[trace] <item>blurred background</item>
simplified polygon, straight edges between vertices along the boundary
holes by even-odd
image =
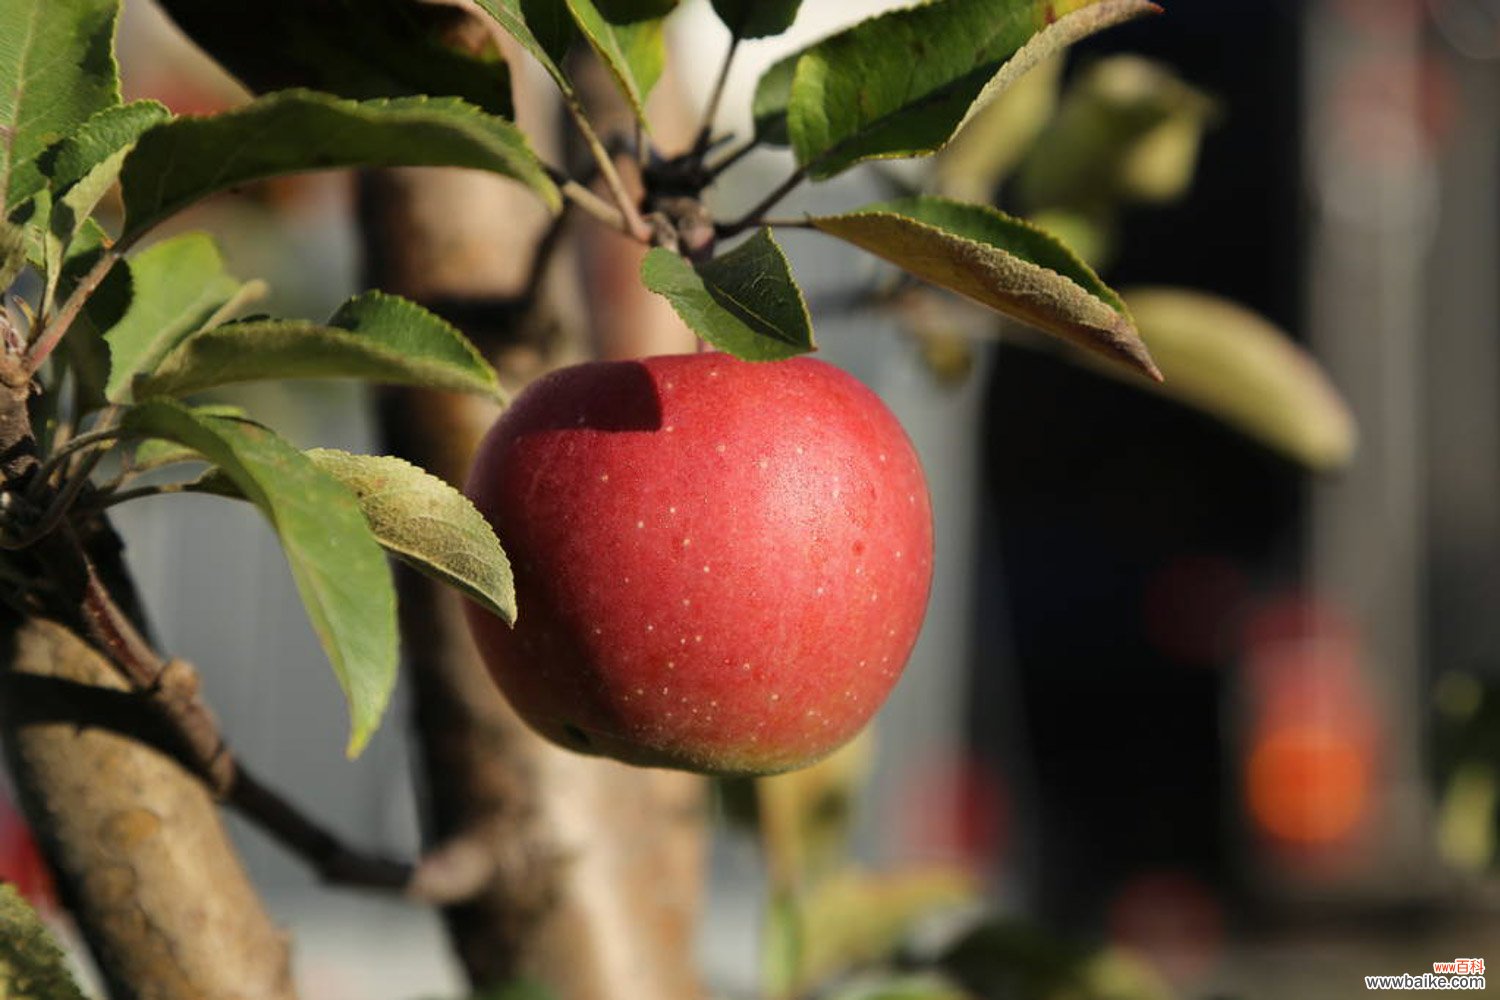
[[[872,865],[947,860],[981,874],[994,910],[1066,943],[1123,949],[1164,996],[1355,996],[1365,974],[1427,971],[1431,962],[1484,954],[1500,927],[1492,869],[1500,792],[1500,79],[1500,3],[1495,0],[1222,0],[1186,3],[1078,46],[1064,81],[1121,52],[1155,59],[1213,102],[1190,144],[1197,173],[1172,197],[1123,207],[1111,221],[1110,284],[1188,286],[1242,303],[1290,333],[1320,360],[1358,422],[1359,448],[1347,467],[1319,474],[1207,416],[988,329],[941,330],[872,306],[888,275],[834,242],[795,232],[785,240],[813,309],[824,356],[862,377],[895,408],[925,459],[937,514],[937,575],[926,628],[903,681],[878,722],[874,776],[858,810],[858,853]],[[258,770],[356,841],[403,855],[418,849],[418,831],[401,702],[360,761],[343,759],[344,710],[273,539],[252,510],[197,497],[169,497],[123,507],[118,518],[164,648],[196,663],[231,739]],[[437,919],[418,909],[320,888],[280,849],[230,817],[252,873],[292,934],[307,995],[344,1000],[458,992]],[[268,313],[324,316],[359,286],[360,263],[348,176],[313,174],[259,186],[200,205],[176,225],[217,232],[233,274],[269,281]],[[119,41],[128,97],[155,97],[179,112],[216,110],[245,98],[143,0],[127,0]],[[731,996],[754,991],[764,889],[752,839],[720,832],[702,950],[712,985]],[[302,445],[374,450],[365,396],[349,385],[248,389],[236,398]],[[723,127],[745,132],[754,79],[778,55],[888,4],[807,1],[790,35],[744,45],[729,83]],[[690,0],[673,19],[677,51],[712,52],[669,81],[692,100],[708,93],[726,35],[704,1]],[[898,167],[800,191],[784,213],[852,207],[922,178]],[[726,212],[785,177],[791,157],[766,151],[730,174]],[[27,866],[14,814],[0,810],[0,875]],[[999,193],[1025,201],[1024,170]]]

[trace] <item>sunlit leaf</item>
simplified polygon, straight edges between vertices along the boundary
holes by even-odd
[[[204,324],[243,287],[224,271],[222,259],[212,240],[203,233],[187,233],[154,245],[125,262],[129,277],[128,305],[123,314],[105,334],[111,357],[110,373],[105,392],[112,402],[130,401],[135,377],[150,371],[171,349]]]
[[[119,0],[6,0],[0,3],[0,209],[3,216],[42,189],[45,181],[37,161],[44,150],[73,131],[95,113],[120,102],[113,38]]]
[[[919,277],[1154,377],[1158,375],[1122,301],[1080,259],[1058,240],[1034,226],[989,207],[930,197],[915,197],[871,205],[849,214],[811,218],[813,226],[874,253]]]
[[[613,20],[600,10],[605,4],[597,4],[592,0],[565,0],[579,28],[609,70],[629,102],[638,120],[646,123],[646,100],[662,73],[666,59],[666,49],[661,16]],[[638,11],[624,11],[628,15]]]
[[[455,98],[401,98],[354,102],[308,91],[280,91],[230,111],[208,117],[181,117],[146,131],[126,160],[120,177],[127,219],[121,241],[129,242],[166,217],[209,194],[255,180],[293,172],[344,167],[439,166],[476,168],[516,179],[533,188],[554,210],[561,205],[558,190],[515,125]]]
[[[735,248],[710,261],[695,266],[677,254],[660,247],[649,251],[642,262],[642,279],[646,287],[664,296],[693,331],[714,346],[745,360],[776,360],[814,350],[811,324],[803,297],[791,274],[787,260],[767,229],[763,229]]]
[[[758,138],[774,142],[782,128],[772,122],[779,112],[786,116],[785,133],[800,163],[814,179],[830,177],[865,159],[928,155],[942,148],[965,123],[1037,63],[1084,37],[1158,8],[1147,0],[938,0],[871,18],[795,54],[770,69],[758,87],[755,104]]]
[[[154,400],[127,409],[121,425],[129,434],[144,438],[163,438],[193,449],[231,481],[238,492],[257,505],[277,532],[310,620],[346,695],[351,717],[350,756],[358,754],[378,726],[394,687],[397,665],[394,586],[389,566],[351,490],[269,429],[242,419],[196,412],[172,402]]]
[[[500,396],[498,380],[493,369],[458,330],[438,316],[403,298],[372,290],[347,301],[325,325],[301,320],[254,318],[207,328],[178,342],[174,350],[160,358],[136,384],[137,396],[163,395],[180,396],[222,385],[253,380],[303,378],[354,378]]]
[[[64,954],[42,922],[14,886],[0,882],[0,996],[10,1000],[84,1000],[84,995],[71,976]]]
[[[315,449],[306,453],[320,469],[336,478],[353,492],[377,540],[387,551],[432,578],[457,589],[489,611],[513,625],[517,613],[513,580],[509,562],[489,523],[461,492],[437,477],[401,459],[387,456],[357,455],[330,449]]]

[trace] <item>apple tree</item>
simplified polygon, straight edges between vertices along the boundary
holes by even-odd
[[[0,718],[11,776],[66,904],[114,997],[293,997],[287,943],[265,912],[219,821],[221,805],[244,815],[333,884],[398,894],[442,909],[455,949],[477,992],[529,981],[559,997],[692,997],[701,990],[691,959],[705,809],[701,779],[586,756],[746,775],[808,765],[854,735],[894,684],[920,623],[932,545],[922,474],[895,421],[865,389],[804,355],[814,349],[813,323],[776,233],[809,229],[877,256],[942,298],[899,298],[912,317],[962,301],[1067,342],[1099,363],[1150,381],[1162,377],[1130,305],[1048,227],[988,203],[998,160],[972,165],[975,135],[1007,132],[1016,96],[1078,39],[1160,9],[1145,0],[939,0],[866,20],[782,58],[758,82],[751,136],[715,131],[724,78],[742,40],[780,35],[798,14],[798,0],[712,0],[730,40],[701,126],[673,145],[646,108],[668,60],[663,25],[676,0],[478,0],[468,8],[419,1],[163,0],[168,13],[255,96],[224,113],[178,117],[154,101],[122,102],[113,45],[119,0],[0,0],[0,337],[0,592],[5,596]],[[421,859],[390,859],[359,850],[254,773],[227,743],[191,665],[156,645],[110,516],[117,505],[181,491],[254,505],[274,532],[348,707],[351,757],[383,721],[406,639],[430,844]],[[768,991],[812,996],[857,968],[886,967],[908,917],[973,890],[932,873],[871,879],[826,863],[843,828],[819,809],[858,783],[860,741],[804,771],[751,785],[774,891]],[[323,319],[253,314],[257,286],[231,277],[208,236],[156,229],[201,198],[283,174],[335,169],[361,170],[359,209],[370,286]],[[467,473],[480,439],[517,384],[566,360],[545,295],[547,265],[569,240],[597,259],[594,311],[640,316],[654,294],[701,340],[702,354],[567,370],[525,392]],[[214,389],[248,381],[329,378],[373,382],[387,456],[299,447],[255,415],[211,401]],[[1140,297],[1197,403],[1227,414],[1259,410],[1232,391],[1262,362],[1210,344],[1195,361],[1191,302]],[[934,194],[911,191],[848,212],[777,216],[787,193],[878,161],[935,157]],[[73,996],[23,907],[0,895],[0,981],[8,995]],[[741,214],[716,216],[707,198],[749,151],[789,148],[792,169]],[[557,137],[517,126],[521,61],[541,66],[577,156],[539,156]],[[1073,195],[1105,190],[1101,174],[1067,180],[1059,166],[1100,165],[1118,146],[1081,153],[1054,142],[1056,195],[1037,196],[1035,217],[1067,232]],[[955,997],[957,986],[922,975],[872,995]],[[751,555],[755,573],[700,580]],[[837,493],[891,495],[891,510]],[[820,578],[797,561],[827,549]],[[679,512],[695,530],[646,522]],[[1292,351],[1273,330],[1255,342]]]

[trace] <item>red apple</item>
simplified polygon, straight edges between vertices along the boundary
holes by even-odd
[[[519,397],[484,439],[466,490],[495,528],[514,566],[519,614],[514,628],[474,606],[468,608],[473,634],[497,683],[520,715],[545,736],[566,747],[635,763],[724,774],[769,773],[805,766],[845,743],[867,723],[896,683],[918,635],[930,586],[933,541],[929,495],[917,456],[895,418],[871,391],[831,365],[807,358],[750,364],[716,352],[574,366],[541,379]]]

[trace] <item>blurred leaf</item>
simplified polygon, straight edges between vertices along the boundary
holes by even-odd
[[[928,974],[868,977],[839,987],[829,994],[826,1000],[971,1000],[970,995],[953,984],[940,977]]]
[[[787,69],[773,67],[757,99],[759,121],[771,115],[784,87],[787,135],[801,165],[815,178],[828,178],[865,159],[929,155],[943,147],[963,124],[1032,66],[1076,40],[1157,8],[1146,0],[939,0],[871,18],[787,58],[796,65],[786,86]]]
[[[8,0],[0,5],[0,208],[5,216],[46,185],[37,160],[47,147],[64,138],[96,112],[120,102],[113,38],[119,3],[114,0]]]
[[[972,927],[935,959],[938,967],[974,994],[985,997],[1011,996],[1052,1000],[1171,1000],[1173,992],[1146,961],[1123,949],[1111,947],[1095,950],[1066,941],[1028,922],[997,917]]]
[[[764,925],[761,962],[766,994],[771,997],[788,997],[794,994],[803,962],[802,946],[805,929],[794,894],[790,891],[773,889],[768,904]]]
[[[1028,221],[1052,235],[1071,249],[1096,273],[1102,270],[1112,255],[1114,244],[1114,226],[1107,220],[1078,211],[1059,209],[1050,209],[1038,212],[1028,217]]]
[[[449,43],[444,34],[469,16],[461,8],[412,0],[266,0],[250,5],[237,0],[162,0],[161,5],[193,40],[257,94],[301,86],[355,100],[422,95],[458,97],[492,114],[510,116],[510,75],[497,49],[476,54]]]
[[[761,230],[733,249],[703,264],[693,265],[679,255],[663,248],[653,248],[643,259],[641,274],[646,287],[668,299],[677,313],[697,335],[725,352],[746,360],[774,360],[806,353],[814,349],[812,328],[803,296],[791,273],[788,262],[767,228]]]
[[[14,886],[0,882],[0,996],[8,1000],[84,1000],[84,995],[72,978],[63,953],[45,926]]]
[[[348,701],[352,723],[348,754],[358,755],[379,723],[394,687],[397,665],[394,588],[390,569],[352,492],[301,452],[264,427],[248,421],[194,412],[177,404],[158,400],[127,409],[121,426],[134,436],[163,438],[193,448],[231,480],[239,492],[259,507],[277,532],[311,622],[329,658]]]
[[[795,19],[801,0],[712,0],[713,8],[720,19],[736,38],[742,39],[767,37],[781,34],[789,28]]]
[[[979,890],[970,876],[953,868],[910,868],[877,875],[849,868],[819,883],[796,900],[796,923],[801,935],[784,994],[800,995],[837,973],[888,958],[922,919],[977,902]]]
[[[752,100],[752,113],[756,141],[765,145],[786,146],[791,143],[787,122],[787,110],[797,63],[801,56],[800,52],[776,62],[764,72],[758,81]]]
[[[565,0],[577,24],[590,44],[609,70],[641,123],[647,124],[645,101],[661,75],[667,57],[661,16],[612,20],[591,0]]]
[[[869,728],[834,753],[808,768],[754,780],[757,817],[773,883],[788,887],[801,886],[828,873],[846,860],[858,794],[868,779],[873,762],[874,738]]]
[[[120,178],[127,219],[121,241],[131,241],[160,221],[206,195],[248,182],[291,172],[345,167],[448,166],[480,169],[516,179],[534,189],[555,211],[561,198],[521,132],[512,124],[455,98],[401,98],[353,102],[307,91],[283,91],[260,98],[242,107],[213,116],[178,118],[147,131],[127,158]]]
[[[376,539],[387,551],[428,576],[462,592],[489,611],[513,625],[516,618],[515,593],[510,564],[491,526],[462,493],[442,480],[401,459],[387,456],[356,455],[329,449],[315,449],[306,453],[320,469],[336,478],[354,493]]]
[[[1063,96],[1056,115],[1040,135],[1017,175],[1017,197],[1029,213],[1052,208],[1081,209],[1091,214],[1110,211],[1118,203],[1170,201],[1186,191],[1194,174],[1201,137],[1213,118],[1213,103],[1203,94],[1183,81],[1169,68],[1136,56],[1121,55],[1099,60],[1078,75]]]
[[[1051,997],[1081,985],[1089,955],[1084,949],[1064,942],[1036,926],[1019,920],[995,918],[976,925],[947,947],[937,959],[937,967],[979,996]]]
[[[132,398],[135,377],[151,371],[168,352],[207,321],[243,287],[224,271],[222,258],[212,240],[204,233],[188,233],[157,243],[125,262],[130,278],[128,306],[115,324],[105,333],[111,356],[110,374],[105,391],[111,402],[129,402]]]
[[[476,0],[477,5],[494,19],[543,66],[565,95],[573,94],[572,85],[561,69],[561,64],[576,33],[576,25],[563,0]]]
[[[209,328],[178,341],[176,347],[154,364],[136,385],[137,396],[180,396],[225,384],[265,379],[346,377],[483,394],[500,398],[497,374],[461,332],[440,317],[407,300],[374,290],[353,298],[340,307],[326,325],[300,320],[252,318]]]
[[[844,215],[811,218],[812,225],[888,260],[911,273],[1134,369],[1154,376],[1157,372],[1120,299],[1067,247],[1037,227],[992,208],[933,197],[919,197],[874,204]]]
[[[1280,330],[1247,308],[1205,293],[1173,288],[1133,288],[1126,296],[1139,329],[1166,378],[1159,391],[1213,415],[1274,450],[1313,469],[1332,469],[1346,464],[1355,452],[1356,430],[1350,411],[1315,360]]]
[[[974,114],[941,152],[934,165],[939,193],[955,198],[984,202],[991,201],[997,186],[1019,162],[1053,114],[1056,107],[1064,57],[1057,55],[1042,61],[1015,81],[1009,89]]]
[[[1166,982],[1147,960],[1123,948],[1109,947],[1094,955],[1085,965],[1082,976],[1083,986],[1082,1000],[1172,1000],[1174,993]]]
[[[1496,855],[1496,826],[1500,813],[1500,787],[1494,767],[1486,761],[1468,760],[1458,766],[1450,776],[1441,792],[1436,822],[1436,843],[1439,854],[1446,863],[1460,870],[1476,874],[1482,873],[1494,863]]]

